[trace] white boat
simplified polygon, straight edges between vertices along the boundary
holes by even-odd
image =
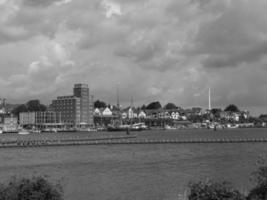
[[[41,130],[35,129],[31,130],[30,129],[30,133],[41,133]]]
[[[227,128],[239,128],[239,125],[237,124],[227,124]]]
[[[20,129],[18,132],[18,134],[22,135],[26,135],[30,133],[28,130],[24,129]]]
[[[176,128],[169,125],[165,125],[164,129],[165,128],[167,130],[176,130]]]
[[[146,123],[141,122],[140,123],[136,123],[131,125],[131,129],[138,130],[146,130],[149,128],[144,124]]]

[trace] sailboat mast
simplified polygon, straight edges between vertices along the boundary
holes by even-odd
[[[133,96],[131,96],[131,104],[130,105],[132,109],[133,107]]]
[[[120,107],[119,96],[119,91],[118,84],[116,90],[117,88],[117,107],[120,111]]]
[[[208,98],[209,102],[209,110],[211,110],[211,96],[210,87],[209,89],[209,94]]]
[[[134,117],[133,112],[134,114],[133,109],[133,96],[131,96],[131,100],[130,107],[131,112],[130,115],[131,113],[131,117],[130,120],[132,126],[132,118]]]

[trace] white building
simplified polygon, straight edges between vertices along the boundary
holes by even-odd
[[[34,124],[35,122],[35,112],[23,112],[19,113],[19,121],[20,125],[25,125]]]
[[[112,111],[107,107],[103,110],[102,115],[105,116],[112,116]]]
[[[146,118],[146,113],[145,112],[141,110],[138,115],[138,118]]]
[[[179,112],[175,112],[175,111],[171,113],[171,118],[177,120],[181,117],[180,116]]]

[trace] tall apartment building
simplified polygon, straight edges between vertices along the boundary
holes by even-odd
[[[56,98],[58,99],[52,101],[52,108],[56,113],[60,113],[61,119],[60,119],[62,123],[72,126],[74,126],[80,124],[80,98],[78,98],[74,96],[60,96]]]
[[[52,101],[52,109],[53,111],[61,113],[61,122],[66,124],[75,125],[73,126],[85,125],[92,126],[93,124],[93,108],[92,110],[93,101],[90,101],[89,90],[89,88],[87,84],[75,84],[73,90],[73,95],[69,96],[63,96],[57,97],[57,99]]]
[[[80,98],[80,123],[84,124],[88,124],[89,122],[89,89],[87,84],[75,84],[73,89],[73,93],[75,97]]]
[[[89,124],[92,125],[94,124],[94,115],[93,117],[94,109],[94,97],[95,96],[91,95],[89,97]]]

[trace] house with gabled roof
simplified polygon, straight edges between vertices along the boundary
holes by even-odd
[[[146,113],[142,110],[140,110],[138,114],[138,118],[146,118],[147,117]]]

